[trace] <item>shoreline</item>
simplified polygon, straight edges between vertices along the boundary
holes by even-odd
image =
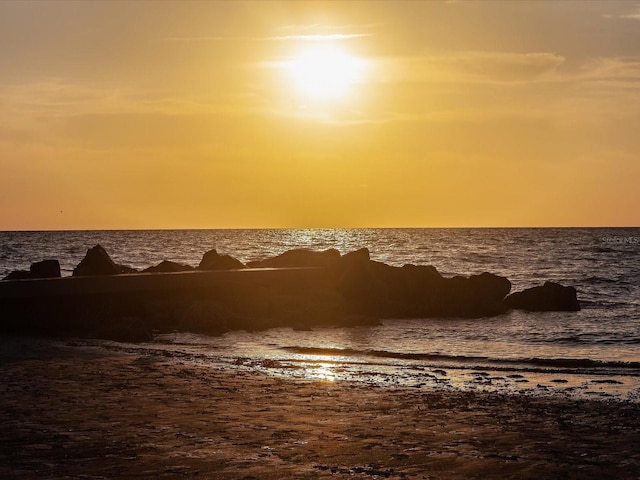
[[[147,353],[115,352],[102,348],[72,346],[65,342],[17,337],[2,337],[0,345],[0,420],[5,429],[0,455],[0,476],[15,478],[52,478],[84,476],[88,478],[293,478],[632,478],[640,477],[640,405],[634,403],[542,398],[474,392],[423,391],[404,387],[379,387],[340,382],[282,379],[251,370],[241,371]]]

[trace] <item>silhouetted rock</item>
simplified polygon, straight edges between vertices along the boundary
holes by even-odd
[[[504,313],[507,309],[502,300],[510,292],[511,285],[508,279],[488,273],[469,277],[444,278],[434,266],[408,265],[396,267],[373,261],[363,261],[346,268],[337,282],[337,287],[355,311],[366,314],[400,318],[414,317],[421,318],[438,316],[445,317],[472,317],[491,316]]]
[[[526,310],[531,311],[576,311],[580,310],[580,305],[577,299],[577,293],[575,287],[566,287],[554,282],[545,282],[544,286],[539,286],[527,289],[523,291],[514,293],[506,297],[504,302],[509,308]]]
[[[363,262],[370,260],[370,254],[369,249],[365,247],[354,251],[346,253],[347,254],[342,255],[341,260],[342,263],[346,263]]]
[[[6,276],[7,280],[34,279],[26,282],[0,282],[0,309],[4,314],[0,327],[3,332],[104,338],[125,341],[142,341],[150,339],[153,332],[191,331],[216,334],[235,329],[256,330],[277,327],[290,327],[303,330],[318,326],[346,326],[370,324],[380,318],[482,317],[502,314],[508,307],[529,310],[580,310],[575,289],[548,282],[542,286],[509,295],[511,284],[508,279],[490,273],[444,278],[434,266],[418,265],[391,266],[371,259],[368,249],[364,248],[342,255],[336,250],[316,251],[305,249],[291,250],[275,257],[251,263],[251,267],[273,267],[274,270],[209,273],[205,270],[233,270],[246,268],[239,260],[212,250],[204,254],[197,274],[175,275],[124,275],[116,278],[108,276],[133,270],[115,263],[100,245],[95,245],[73,271],[74,276],[104,275],[106,277],[71,281],[37,280],[34,275],[42,277],[59,276],[59,263],[54,260],[34,263],[29,271],[16,271]],[[144,272],[185,272],[193,268],[175,262],[164,261]]]
[[[17,270],[11,272],[2,279],[5,280],[21,280],[33,278],[31,277],[31,273],[30,271],[22,270]]]
[[[123,273],[133,273],[137,271],[129,267],[116,264],[109,256],[105,249],[100,245],[96,245],[88,250],[86,255],[83,259],[73,271],[73,276],[86,276],[113,275]]]
[[[190,271],[195,269],[190,266],[181,264],[171,261],[164,260],[157,265],[147,268],[142,271],[144,273],[173,273],[177,272]]]
[[[61,276],[60,267],[58,260],[49,259],[31,264],[29,271],[21,270],[10,272],[3,280],[21,280],[28,279],[51,278],[58,278]]]
[[[385,282],[375,270],[376,266],[374,262],[368,261],[354,262],[346,267],[337,280],[336,286],[339,291],[347,301],[352,310],[358,313],[368,315],[380,315],[380,312],[384,310],[387,302],[387,288]]]
[[[445,285],[439,292],[436,302],[438,315],[445,316],[465,317],[472,318],[498,315],[506,312],[507,308],[502,300],[511,289],[511,285],[508,279],[492,274],[484,273],[480,275],[474,275],[470,277],[456,276],[445,280]]]
[[[243,269],[247,267],[244,264],[235,258],[228,255],[219,255],[216,250],[213,249],[205,253],[198,267],[199,270],[228,270]]]
[[[489,300],[496,301],[502,301],[509,293],[511,289],[511,283],[507,278],[490,273],[485,272],[479,275],[473,275],[468,278],[472,289],[476,291],[478,295]]]
[[[52,259],[48,259],[38,262],[34,263],[30,266],[30,270],[31,278],[57,278],[61,276],[60,264],[59,264],[58,260]]]
[[[340,253],[335,249],[330,249],[323,251],[315,251],[305,248],[301,249],[296,249],[287,251],[275,257],[257,261],[250,262],[246,265],[251,268],[280,268],[303,267],[331,267],[336,265],[340,260]]]

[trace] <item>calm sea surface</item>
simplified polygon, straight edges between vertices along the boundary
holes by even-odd
[[[468,389],[640,401],[640,228],[573,228],[565,229],[365,229],[343,230],[207,230],[143,231],[0,232],[0,278],[15,269],[27,269],[32,262],[56,257],[68,276],[90,247],[100,242],[116,262],[143,269],[166,259],[197,266],[204,252],[212,248],[246,262],[278,254],[295,247],[336,248],[343,253],[365,246],[369,248],[373,259],[396,265],[409,263],[434,265],[444,276],[459,274],[468,275],[487,271],[509,277],[516,291],[551,280],[576,287],[583,310],[575,313],[536,313],[514,312],[488,319],[434,319],[384,320],[382,326],[345,329],[317,329],[302,332],[281,328],[258,333],[233,332],[217,338],[188,334],[163,335],[150,345],[109,345],[114,348],[169,352],[179,361],[224,364],[240,369],[259,369],[277,376],[412,386],[419,388]]]

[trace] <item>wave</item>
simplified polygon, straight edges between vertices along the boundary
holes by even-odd
[[[592,300],[580,298],[580,303],[582,308],[596,308],[594,309],[603,308],[607,308],[611,309],[616,308],[625,308],[631,305],[629,302],[611,301],[604,300],[600,299],[596,300]]]
[[[351,357],[364,357],[385,358],[403,360],[416,360],[440,362],[451,362],[465,364],[477,362],[506,366],[513,365],[527,365],[538,367],[576,369],[638,370],[637,374],[640,375],[640,362],[611,361],[575,358],[541,358],[537,357],[523,358],[493,358],[485,356],[471,356],[424,353],[414,353],[394,352],[382,350],[361,350],[345,348],[293,347],[281,347],[281,349],[292,353],[308,355]]]
[[[640,337],[636,336],[618,335],[610,334],[605,338],[597,334],[590,334],[580,334],[557,337],[546,337],[538,338],[531,341],[536,344],[567,345],[633,345],[640,344]]]
[[[589,276],[591,277],[587,277],[582,280],[584,283],[595,284],[603,284],[601,283],[610,284],[616,284],[627,283],[620,280],[621,279],[598,276]]]

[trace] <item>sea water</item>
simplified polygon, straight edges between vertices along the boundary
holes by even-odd
[[[292,248],[337,249],[343,253],[367,246],[373,259],[393,265],[413,264],[434,265],[444,276],[477,274],[486,271],[510,278],[515,292],[550,280],[577,287],[581,312],[552,312],[540,313],[513,311],[496,317],[475,319],[383,319],[381,326],[308,330],[274,329],[263,332],[230,332],[218,338],[182,333],[158,336],[152,344],[109,347],[167,354],[183,361],[225,365],[240,369],[257,369],[271,375],[333,382],[338,381],[459,390],[476,390],[640,401],[640,228],[592,228],[488,229],[198,230],[19,232],[0,232],[0,276],[46,258],[58,258],[64,275],[69,275],[90,247],[100,242],[116,262],[141,269],[158,263],[164,259],[197,266],[204,252],[213,248],[246,262],[276,255]]]

